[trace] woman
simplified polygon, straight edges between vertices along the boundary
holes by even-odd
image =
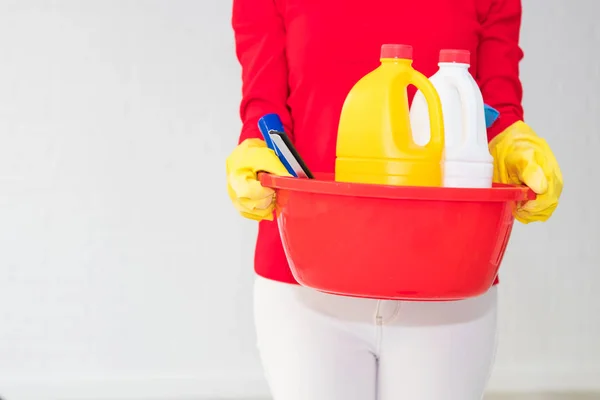
[[[298,286],[289,270],[273,216],[273,192],[257,183],[258,170],[287,176],[286,170],[262,140],[256,122],[262,115],[277,112],[310,169],[322,172],[334,172],[336,132],[342,105],[349,90],[361,77],[378,66],[379,47],[385,43],[402,43],[414,46],[414,67],[429,77],[437,70],[439,49],[452,48],[471,50],[471,72],[477,80],[486,103],[500,111],[500,118],[489,131],[490,149],[495,159],[495,181],[506,183],[525,184],[539,194],[537,200],[526,203],[515,212],[518,219],[524,223],[547,220],[556,207],[562,188],[562,176],[550,148],[523,120],[522,87],[519,79],[521,0],[375,0],[370,2],[313,0],[234,0],[233,17],[237,55],[243,70],[242,129],[240,143],[227,160],[228,190],[232,201],[243,216],[260,221],[255,257],[255,319],[260,353],[274,400],[480,400],[492,367],[495,348],[497,296],[496,286],[480,297],[462,301],[442,303],[379,301],[328,295]]]

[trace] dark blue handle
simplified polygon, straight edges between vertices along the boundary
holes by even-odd
[[[273,113],[271,114],[267,114],[262,117],[258,120],[258,126],[268,147],[274,151],[280,160],[287,170],[292,176],[297,177],[296,173],[285,158],[277,147],[273,142],[271,138],[269,133],[272,131],[285,132],[284,127],[279,116]]]
[[[268,147],[273,150],[279,155],[278,149],[277,149],[270,137],[269,132],[275,130],[280,132],[284,132],[284,128],[282,122],[277,114],[268,114],[261,117],[258,121],[258,126]]]

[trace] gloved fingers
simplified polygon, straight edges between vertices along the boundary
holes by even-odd
[[[245,173],[241,173],[240,171],[229,173],[228,179],[228,183],[236,198],[241,199],[243,198],[258,202],[264,199],[272,197],[274,193],[273,189],[263,187],[259,181],[255,179],[251,171],[245,171]]]
[[[231,185],[229,181],[227,187],[229,196],[232,200],[234,206],[243,217],[255,220],[260,220],[264,219],[273,220],[272,214],[274,207],[274,190],[267,188],[261,188],[265,191],[261,191],[261,195],[254,198],[242,197],[239,196]]]
[[[529,201],[519,206],[515,211],[515,218],[519,221],[526,224],[532,222],[545,222],[550,218],[557,207],[558,203],[556,202],[544,200],[535,200]]]
[[[237,203],[246,211],[251,212],[257,212],[271,208],[274,203],[274,196],[272,193],[271,195],[260,199],[256,199],[240,198],[237,199]]]
[[[272,209],[268,210],[262,210],[259,212],[254,212],[252,213],[244,211],[240,211],[238,208],[240,215],[248,219],[259,221],[265,220],[272,221],[273,219],[273,211]]]
[[[546,221],[551,217],[558,205],[562,185],[556,179],[553,174],[549,180],[549,186],[547,192],[541,195],[537,195],[536,199],[524,202],[519,204],[515,214],[515,215],[522,223],[524,219],[528,222],[539,221]]]
[[[246,199],[238,199],[233,202],[234,206],[239,213],[244,217],[249,219],[258,221],[266,219],[267,220],[273,220],[273,213],[275,206],[275,202],[271,199],[263,204],[257,204]]]
[[[509,179],[526,185],[533,190],[536,194],[541,195],[545,194],[548,190],[549,184],[543,166],[542,155],[537,153],[532,147],[527,149],[518,149],[521,151],[515,151],[507,154],[506,161]]]
[[[264,188],[264,190],[260,192],[260,197],[255,192],[253,197],[237,196],[232,188],[231,190],[233,193],[233,198],[235,199],[235,203],[239,204],[246,211],[252,212],[256,210],[264,210],[269,208],[274,202],[274,192],[272,189]]]
[[[538,195],[542,195],[547,192],[548,188],[548,181],[545,175],[544,171],[541,166],[536,163],[529,163],[523,170],[519,170],[519,180],[531,189]]]

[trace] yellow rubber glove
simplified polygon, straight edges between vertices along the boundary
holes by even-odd
[[[537,195],[537,199],[519,204],[515,213],[515,218],[523,223],[548,220],[556,208],[563,188],[563,177],[555,157],[546,141],[538,136],[529,126],[522,121],[518,121],[509,127],[491,141],[489,145],[491,153],[494,158],[494,181],[506,184],[524,184],[533,190]]]
[[[235,207],[242,216],[254,220],[273,220],[274,201],[275,193],[273,189],[263,187],[258,180],[258,172],[266,172],[282,176],[291,176],[274,152],[268,148],[265,142],[259,139],[247,139],[234,149],[226,161],[228,193]]]

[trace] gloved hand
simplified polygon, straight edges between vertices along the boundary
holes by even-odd
[[[533,130],[522,121],[518,121],[506,129],[489,143],[491,153],[494,158],[494,181],[506,184],[525,184],[537,194],[536,200],[528,201],[518,205],[515,215],[516,219],[523,223],[528,223],[536,221],[546,221],[552,214],[556,208],[563,188],[563,177],[555,157],[546,141],[535,134]]]
[[[275,193],[272,189],[263,187],[258,180],[257,176],[259,172],[266,172],[282,176],[291,176],[274,152],[268,148],[265,142],[259,139],[247,139],[234,149],[227,159],[226,162],[228,193],[235,207],[242,216],[254,220],[273,220],[274,201]]]

